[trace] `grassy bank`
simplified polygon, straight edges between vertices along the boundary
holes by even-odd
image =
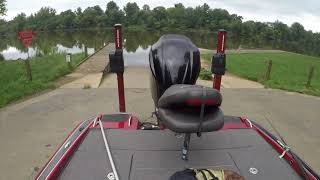
[[[52,55],[32,58],[30,62],[32,71],[33,81],[31,82],[27,80],[25,65],[24,61],[0,61],[0,108],[13,101],[21,98],[49,88],[54,88],[53,81],[62,76],[71,72],[71,70],[69,69],[65,60],[65,55],[61,54]],[[74,68],[84,57],[84,53],[73,55],[73,59],[72,64]]]
[[[263,84],[267,87],[286,90],[304,93],[313,95],[320,96],[320,58],[313,57],[294,53],[285,52],[283,53],[272,53],[238,54],[231,54],[227,55],[227,71],[231,73],[250,80],[257,81]],[[267,68],[267,61],[271,59],[273,64],[272,68],[270,80],[264,80],[264,76]],[[306,84],[308,77],[309,70],[311,66],[315,67],[314,75],[311,84],[311,88],[306,88]],[[213,54],[201,54],[203,59],[210,60]]]

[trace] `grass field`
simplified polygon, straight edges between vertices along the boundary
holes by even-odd
[[[262,53],[240,54],[227,54],[227,71],[238,76],[245,78],[250,80],[257,81],[263,84],[267,87],[286,90],[304,93],[313,95],[320,96],[320,58],[303,55],[293,53],[286,52],[282,53]],[[267,60],[272,60],[273,65],[270,80],[265,81],[264,78],[267,67]],[[314,75],[311,84],[311,88],[306,88],[306,84],[308,77],[309,70],[311,66],[315,67]],[[202,59],[210,60],[213,55],[208,53],[206,54],[202,54]]]
[[[31,82],[27,80],[25,64],[22,60],[16,61],[0,61],[0,108],[13,101],[18,99],[35,93],[50,88],[54,88],[53,81],[62,76],[71,72],[71,70],[69,69],[65,60],[65,55],[61,54],[52,55],[32,58],[30,62],[32,71],[33,81]],[[84,53],[73,55],[72,60],[72,64],[74,68],[84,57]]]

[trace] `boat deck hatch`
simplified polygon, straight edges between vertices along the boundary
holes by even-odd
[[[121,180],[167,180],[174,172],[188,168],[199,168],[226,169],[236,171],[247,179],[301,179],[289,165],[285,160],[278,158],[279,154],[253,130],[249,129],[225,130],[207,133],[203,133],[200,138],[193,135],[191,138],[189,160],[185,161],[181,159],[181,147],[183,142],[183,138],[179,138],[172,132],[168,130],[159,131],[153,130],[135,130],[129,131],[118,129],[109,129],[105,130],[111,149],[115,164]],[[112,172],[101,134],[100,129],[91,129],[88,134],[72,157],[62,173],[58,179],[107,179],[108,173]]]

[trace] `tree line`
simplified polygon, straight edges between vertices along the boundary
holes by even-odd
[[[113,1],[109,1],[104,10],[99,6],[89,7],[83,10],[80,7],[75,10],[67,10],[58,14],[55,9],[48,7],[43,7],[37,12],[28,16],[23,13],[18,14],[14,19],[10,21],[0,20],[0,35],[5,35],[9,33],[14,33],[22,29],[30,28],[37,31],[47,31],[72,29],[99,28],[112,27],[115,23],[120,23],[127,27],[141,28],[155,30],[186,29],[193,30],[216,31],[222,28],[227,30],[233,39],[241,38],[245,37],[259,44],[267,41],[272,43],[272,48],[285,50],[312,55],[320,56],[320,33],[315,33],[305,30],[301,24],[296,22],[289,26],[279,21],[273,22],[265,22],[243,21],[243,17],[236,14],[230,14],[226,9],[212,8],[205,4],[194,8],[190,7],[186,7],[181,3],[176,4],[172,7],[167,8],[160,6],[151,9],[148,5],[144,5],[141,9],[136,3],[127,3],[122,9]],[[0,4],[0,10],[4,8]]]

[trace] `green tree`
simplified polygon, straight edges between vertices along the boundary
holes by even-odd
[[[125,7],[124,8],[125,15],[126,17],[126,24],[129,25],[136,25],[138,24],[139,10],[140,10],[138,4],[134,2],[135,3],[129,3],[131,2],[127,3]]]
[[[190,23],[191,27],[193,24],[193,28],[196,27],[204,27],[208,24],[210,23],[209,16],[210,7],[206,3],[201,6],[197,6],[195,9],[191,8],[192,9],[188,8],[187,11],[189,12],[185,13],[190,16],[189,19],[191,19]],[[192,15],[192,16],[189,15],[193,14]]]
[[[0,0],[0,16],[3,15],[5,15],[6,11],[6,0]]]
[[[153,28],[158,29],[160,29],[167,26],[168,21],[168,17],[167,12],[165,8],[161,6],[154,8],[152,12],[154,19],[153,23]]]
[[[107,18],[106,17],[107,24],[105,25],[109,26],[113,26],[115,24],[119,23],[123,23],[124,17],[124,15],[123,10],[122,12],[114,1],[109,1],[111,2],[108,2],[105,13]]]
[[[60,29],[71,29],[75,27],[75,21],[76,15],[72,10],[69,10],[61,12],[58,18],[59,26]]]
[[[7,22],[5,20],[1,19],[0,20],[0,35],[4,35],[6,33],[7,29],[5,27],[7,26]],[[1,41],[0,43],[1,45]]]
[[[141,12],[140,10],[138,16],[139,20],[138,24],[148,27],[152,27],[152,22],[153,20],[152,13],[149,6],[147,5],[143,5]]]
[[[273,32],[272,40],[274,41],[274,45],[272,46],[279,48],[285,48],[287,45],[288,40],[289,42],[290,36],[290,31],[289,27],[285,24],[279,21],[277,21],[271,24]]]
[[[169,27],[182,28],[184,28],[186,21],[189,21],[184,17],[186,16],[185,12],[185,8],[182,3],[177,3],[179,4],[174,4],[176,5],[172,8],[168,8],[167,10],[168,14]]]
[[[75,10],[75,14],[78,16],[81,16],[82,14],[82,10],[79,6],[76,11]]]
[[[108,1],[106,8],[106,12],[109,11],[119,11],[119,7],[118,6],[114,1],[110,1],[109,3]]]
[[[77,28],[81,28],[81,23],[82,13],[82,9],[79,7],[78,7],[75,12],[74,12],[76,16],[74,20],[74,26]]]
[[[303,39],[305,34],[305,30],[303,26],[299,23],[296,22],[292,24],[290,28],[291,33],[291,37],[293,41],[294,39],[297,40]]]
[[[91,28],[99,26],[104,26],[100,23],[104,23],[102,22],[100,17],[104,14],[102,10],[99,6],[95,6],[93,7],[89,7],[84,10],[80,19],[80,27],[87,28]]]
[[[13,31],[16,32],[17,32],[25,28],[26,24],[26,14],[22,13],[18,14],[13,20],[11,26]]]
[[[142,10],[144,11],[148,11],[146,12],[150,11],[150,6],[146,4],[144,5],[143,6]]]
[[[42,7],[34,16],[33,21],[37,28],[37,29],[42,30],[54,30],[57,26],[58,25],[56,17],[56,10],[52,8],[48,7]]]
[[[0,55],[0,62],[5,60],[4,56],[1,54]]]
[[[237,14],[232,14],[231,16],[232,20],[230,24],[230,30],[232,33],[234,37],[239,38],[241,34],[242,26],[242,21],[243,17],[241,16],[235,15]]]

